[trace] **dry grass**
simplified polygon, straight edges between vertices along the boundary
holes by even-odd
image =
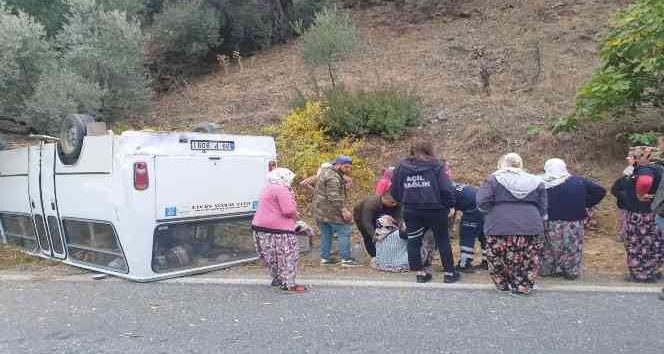
[[[572,110],[576,88],[589,77],[597,63],[597,48],[611,16],[624,1],[580,0],[566,2],[538,0],[506,2],[502,0],[473,0],[457,3],[452,12],[437,14],[431,21],[414,21],[388,5],[353,12],[364,41],[364,48],[337,65],[337,72],[344,86],[351,89],[368,89],[392,85],[412,86],[421,97],[425,108],[425,123],[397,142],[387,142],[378,138],[368,138],[362,153],[375,169],[395,163],[405,154],[410,143],[421,138],[434,141],[440,155],[451,162],[455,179],[478,185],[493,170],[499,155],[509,150],[521,153],[532,172],[538,172],[546,159],[555,156],[567,159],[572,170],[595,178],[608,187],[622,169],[619,151],[607,144],[597,144],[595,140],[553,136],[546,130],[552,120]],[[221,70],[162,97],[155,105],[155,114],[144,123],[166,129],[183,129],[203,120],[219,122],[228,132],[257,133],[265,126],[273,124],[289,111],[289,104],[297,89],[310,93],[313,87],[308,81],[308,71],[300,58],[296,42],[258,54],[241,72],[235,65],[225,73]],[[624,250],[615,242],[616,214],[613,198],[606,198],[597,211],[599,230],[590,232],[587,238],[585,264],[590,271],[624,272]],[[485,68],[489,75],[489,95],[481,93],[480,68]],[[612,140],[604,131],[586,131],[580,136]],[[319,86],[327,85],[325,73],[317,74]]]

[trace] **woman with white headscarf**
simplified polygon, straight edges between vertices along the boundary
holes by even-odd
[[[296,220],[298,216],[297,207],[291,187],[295,174],[286,168],[275,168],[267,174],[267,185],[262,192],[257,210],[253,220],[252,225],[257,253],[264,262],[272,277],[272,286],[278,287],[283,291],[300,293],[306,291],[304,285],[295,285],[295,280],[298,263],[299,249],[295,229]]]
[[[485,214],[484,231],[487,238],[487,259],[491,278],[498,290],[527,295],[533,288],[535,278],[538,272],[541,243],[538,236],[544,234],[544,222],[547,212],[547,198],[544,183],[541,178],[524,172],[522,158],[518,154],[510,153],[499,159],[498,169],[481,186],[476,197],[478,209]]]
[[[597,184],[583,177],[571,175],[568,171],[565,163],[562,159],[554,158],[546,161],[544,166],[545,174],[541,176],[544,181],[547,193],[548,207],[548,219],[545,234],[543,238],[543,246],[541,257],[540,276],[555,276],[559,275],[569,280],[575,279],[579,276],[581,268],[583,244],[585,232],[584,221],[588,217],[587,210],[597,205],[606,196],[606,190]]]

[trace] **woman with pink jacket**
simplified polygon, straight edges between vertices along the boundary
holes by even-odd
[[[264,262],[273,279],[271,285],[279,288],[284,291],[300,293],[306,291],[306,287],[294,284],[298,265],[299,249],[295,232],[295,224],[298,216],[296,203],[291,189],[291,185],[295,176],[293,172],[285,168],[276,168],[268,173],[267,178],[268,183],[261,195],[258,208],[253,220],[252,225],[257,253]]]

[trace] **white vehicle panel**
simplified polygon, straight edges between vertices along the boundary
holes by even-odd
[[[28,183],[28,175],[24,176],[14,176],[0,177],[0,190],[3,191],[0,200],[0,212],[24,213],[29,215],[30,211]]]
[[[27,175],[29,167],[28,148],[20,148],[20,149],[0,151],[0,176],[23,175]]]
[[[158,156],[155,164],[156,196],[156,218],[160,220],[164,219],[185,218],[215,215],[243,213],[255,211],[260,193],[264,185],[268,158],[262,159],[254,157],[233,156],[219,157],[174,157]]]
[[[58,157],[56,164],[56,173],[61,174],[65,173],[69,174],[80,173],[111,173],[113,166],[113,135],[104,135],[100,136],[85,136],[84,142],[79,159],[74,165],[64,165]]]
[[[84,179],[79,175],[56,175],[56,188],[58,196],[58,203],[59,213],[61,218],[77,218],[113,222],[117,222],[117,209],[121,204],[121,200],[122,193],[114,192],[111,176],[102,174],[93,174],[89,175],[83,175]]]

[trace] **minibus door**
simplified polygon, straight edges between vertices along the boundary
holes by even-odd
[[[42,147],[41,172],[41,197],[46,221],[46,225],[50,239],[52,248],[53,257],[65,259],[66,255],[60,219],[57,204],[56,194],[55,175],[56,145],[52,143],[44,143]]]
[[[30,147],[30,157],[31,161],[29,175],[30,184],[29,189],[31,207],[39,241],[41,252],[44,254],[52,257],[64,259],[66,255],[61,229],[61,225],[55,195],[55,158],[56,151],[55,144],[42,142],[39,147]]]
[[[29,149],[29,192],[30,206],[36,230],[40,251],[43,255],[52,256],[50,239],[46,228],[41,193],[41,166],[42,146],[31,146]]]

